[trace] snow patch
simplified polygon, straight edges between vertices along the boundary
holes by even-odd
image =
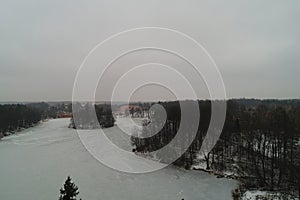
[[[247,191],[243,194],[242,199],[243,200],[269,200],[267,199],[278,200],[286,199],[293,200],[299,200],[299,199],[290,195],[285,195],[281,193],[277,192],[273,192],[263,191],[256,190],[252,191]]]

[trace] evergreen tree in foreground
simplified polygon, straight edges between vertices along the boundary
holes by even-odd
[[[76,200],[76,197],[79,193],[78,188],[71,180],[70,176],[68,176],[67,179],[64,184],[63,188],[60,189],[60,194],[61,194],[59,198],[59,200]]]

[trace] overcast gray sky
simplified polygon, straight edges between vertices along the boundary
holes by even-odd
[[[168,0],[164,1],[154,0],[118,1],[112,0],[106,1],[62,0],[26,0],[28,1],[2,0],[0,7],[0,101],[17,101],[70,100],[72,95],[72,89],[75,76],[80,64],[91,49],[97,44],[113,34],[132,28],[148,26],[164,27],[174,29],[190,35],[205,47],[218,65],[224,81],[228,98],[244,97],[265,98],[300,98],[300,63],[299,59],[300,51],[300,0],[283,0],[260,0],[186,1]]]

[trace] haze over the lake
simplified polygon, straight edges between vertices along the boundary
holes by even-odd
[[[300,1],[288,1],[270,0],[262,1],[256,0],[240,1],[236,0],[224,1],[179,1],[175,0],[161,1],[154,0],[148,1],[80,1],[76,0],[66,1],[48,0],[44,1],[32,0],[25,1],[9,0],[2,0],[0,10],[0,101],[32,101],[71,100],[73,85],[77,70],[85,57],[93,47],[110,36],[124,30],[139,27],[164,27],[180,31],[191,36],[204,46],[211,55],[217,64],[223,77],[228,98],[246,97],[263,98],[300,98],[299,84],[300,64],[299,58],[300,46]],[[145,96],[144,101],[149,97]]]

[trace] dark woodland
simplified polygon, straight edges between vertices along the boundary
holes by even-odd
[[[213,170],[220,171],[229,169],[238,173],[238,177],[234,177],[240,180],[243,188],[252,189],[261,189],[273,191],[291,191],[300,193],[300,147],[299,143],[300,131],[300,101],[296,100],[255,100],[240,99],[227,101],[227,110],[225,123],[222,131],[221,136],[212,151],[204,155],[204,160],[206,164],[206,170]],[[179,102],[159,102],[165,109],[167,113],[167,120],[163,128],[158,134],[148,138],[140,139],[133,136],[131,140],[135,150],[140,153],[145,153],[154,151],[161,148],[169,143],[175,136],[180,124],[181,117]],[[210,120],[211,114],[211,101],[198,101],[201,117],[197,134],[192,144],[184,154],[176,161],[172,164],[189,169],[199,161],[198,155],[203,139],[206,134]],[[142,134],[148,134],[152,131],[144,127]],[[187,133],[186,137],[190,137]]]

